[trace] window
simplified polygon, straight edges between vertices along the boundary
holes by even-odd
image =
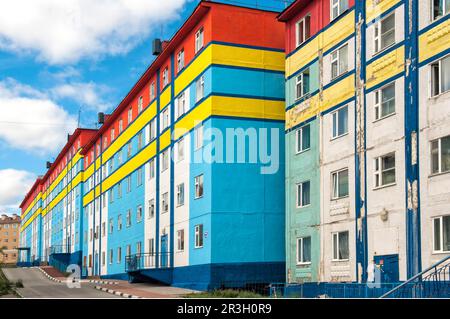
[[[450,55],[442,59],[431,64],[431,97],[436,96],[444,93],[450,91]]]
[[[200,224],[195,226],[195,248],[202,248],[203,246],[203,224]]]
[[[297,208],[305,207],[306,206],[310,204],[310,181],[308,181],[297,184],[296,197],[296,202]]]
[[[308,69],[304,71],[296,78],[296,99],[299,99],[310,92],[310,84],[309,86],[310,78],[310,70]]]
[[[126,227],[130,227],[131,225],[131,216],[132,218],[131,214],[132,216],[131,210],[128,210],[126,216]]]
[[[431,0],[431,17],[432,21],[436,20],[446,15],[450,12],[450,1],[448,0]]]
[[[450,135],[445,137],[437,139],[431,142],[431,168],[432,174],[436,174],[440,173],[449,172],[450,170]]]
[[[296,132],[296,152],[297,154],[307,150],[310,149],[310,126],[309,124],[299,128]]]
[[[200,125],[196,127],[194,131],[195,149],[198,149],[202,147],[203,145],[203,125]]]
[[[161,113],[161,127],[160,131],[162,132],[163,131],[169,126],[169,107],[166,107]]]
[[[152,238],[148,240],[149,246],[149,254],[152,255],[154,254],[154,238]]]
[[[137,209],[137,215],[136,213],[137,222],[140,222],[142,219],[142,206],[138,206]]]
[[[106,260],[106,255],[104,251],[102,253],[102,266],[105,266]]]
[[[180,251],[184,251],[184,229],[182,229],[177,231],[177,250]]]
[[[185,107],[186,101],[185,92],[182,92],[179,96],[177,100],[177,105],[175,118],[177,119],[182,115],[185,113]]]
[[[166,67],[163,71],[163,86],[164,88],[167,84],[168,86],[169,80],[169,74],[168,67]]]
[[[333,261],[348,260],[349,258],[349,235],[348,231],[344,231],[346,232],[340,232],[334,233],[332,234],[333,242]]]
[[[113,249],[110,249],[109,254],[109,264],[112,264],[114,259],[113,253]]]
[[[335,19],[344,12],[348,9],[348,0],[331,0],[331,20],[333,20]]]
[[[154,199],[150,199],[148,202],[149,213],[148,216],[149,219],[154,217],[155,209],[155,204]]]
[[[137,142],[138,146],[137,144],[138,151],[142,148],[143,144],[143,135],[142,131],[140,131],[137,136]]]
[[[141,95],[138,100],[138,114],[142,112],[143,108],[143,98]]]
[[[132,143],[130,142],[128,142],[127,147],[127,158],[130,158],[132,155]]]
[[[168,150],[166,150],[162,152],[161,157],[161,172],[163,172],[168,169],[169,163],[169,159]]]
[[[336,138],[344,135],[348,133],[348,106],[345,106],[336,111],[332,113],[332,122],[333,120],[332,127],[333,129],[332,134],[332,138]]]
[[[121,231],[122,229],[122,216],[120,213],[118,216],[118,231]]]
[[[311,261],[311,237],[304,237],[302,238],[298,238],[297,241],[297,264],[309,264]]]
[[[394,153],[375,158],[375,164],[374,162],[375,168],[374,173],[375,187],[379,187],[394,184],[396,179],[395,174],[395,155]]]
[[[118,159],[119,167],[123,162],[123,151],[121,148],[118,152]]]
[[[118,182],[117,187],[118,190],[117,191],[118,194],[117,195],[118,198],[121,198],[122,196],[122,187],[121,182]]]
[[[332,79],[334,79],[348,71],[348,46],[347,44],[331,53],[331,71]]]
[[[126,177],[127,181],[127,193],[131,192],[131,183],[132,185],[131,175],[130,175]]]
[[[196,177],[195,178],[195,199],[203,197],[203,174]]]
[[[157,128],[156,123],[156,118],[150,121],[150,141],[153,141],[156,137],[156,132]]]
[[[440,253],[446,252],[450,252],[450,215],[445,216],[441,216],[433,219],[433,251]]]
[[[202,28],[200,29],[199,29],[195,35],[195,53],[197,53],[203,48],[204,42],[204,29]]]
[[[123,130],[123,121],[121,118],[119,121],[119,135]]]
[[[155,161],[154,157],[151,161],[150,159],[149,166],[149,179],[153,179],[155,176]]]
[[[182,184],[177,185],[177,206],[181,206],[184,205],[184,183],[180,183]]]
[[[111,188],[109,192],[109,199],[110,203],[113,203],[114,199],[114,188]]]
[[[392,83],[375,92],[375,120],[379,120],[392,114],[395,112],[395,83]]]
[[[201,77],[197,79],[196,84],[196,102],[199,102],[203,97],[204,99],[204,84],[205,86],[204,79],[204,75],[201,76]]]
[[[139,256],[141,253],[141,243],[140,241],[136,243],[136,252]]]
[[[112,234],[113,232],[114,225],[112,217],[109,221],[109,233]]]
[[[375,48],[375,54],[394,44],[395,42],[395,11],[394,13],[384,18],[380,21],[375,24],[374,34]]]
[[[168,193],[167,192],[162,194],[161,202],[163,203],[161,203],[162,209],[162,213],[167,213],[169,209],[168,197]]]
[[[129,124],[131,123],[133,118],[133,114],[132,107],[130,107],[128,111],[128,124]]]
[[[136,177],[137,181],[137,186],[141,186],[142,184],[142,167],[138,169],[136,173],[137,177],[136,175],[137,179]]]
[[[310,38],[310,15],[308,15],[304,17],[304,18],[297,22],[296,27],[296,44],[297,48],[299,46],[308,39]]]
[[[117,263],[121,263],[121,258],[122,258],[121,254],[122,250],[121,252],[121,247],[118,247],[117,250]]]
[[[155,83],[153,83],[155,82],[151,83],[150,88],[150,101],[153,101],[155,98]]]
[[[348,196],[349,192],[348,177],[348,169],[345,169],[335,172],[332,173],[332,199],[337,199],[343,197]]]
[[[184,158],[184,138],[180,138],[177,143],[177,159],[178,161],[182,161]]]
[[[185,66],[184,49],[180,49],[182,50],[177,54],[177,63],[178,69],[177,67],[177,72],[180,72],[184,67]]]

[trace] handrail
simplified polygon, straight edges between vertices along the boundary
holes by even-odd
[[[415,275],[406,281],[401,284],[390,291],[379,297],[380,299],[383,298],[387,297],[393,293],[397,291],[403,287],[414,281],[429,271],[437,267],[443,263],[450,259],[450,255],[434,264],[426,269]]]

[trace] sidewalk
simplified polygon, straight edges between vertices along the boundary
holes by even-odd
[[[161,285],[145,283],[138,283],[132,284],[126,281],[122,281],[118,280],[116,284],[105,284],[97,285],[96,288],[110,293],[119,294],[125,297],[132,298],[182,298],[184,295],[198,292],[193,290]]]

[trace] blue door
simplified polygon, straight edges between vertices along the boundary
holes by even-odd
[[[168,240],[167,235],[163,235],[162,237],[161,235],[161,255],[160,253],[161,259],[160,257],[161,263],[161,268],[164,268],[168,266],[167,262],[168,248]]]
[[[374,256],[374,262],[379,268],[381,272],[381,283],[394,283],[399,281],[399,258],[398,254],[393,254],[391,255],[386,255]]]

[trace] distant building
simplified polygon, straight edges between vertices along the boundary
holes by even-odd
[[[17,261],[18,254],[16,249],[18,245],[19,239],[19,228],[21,221],[20,217],[15,214],[11,217],[3,214],[0,218],[0,264],[15,264]]]

